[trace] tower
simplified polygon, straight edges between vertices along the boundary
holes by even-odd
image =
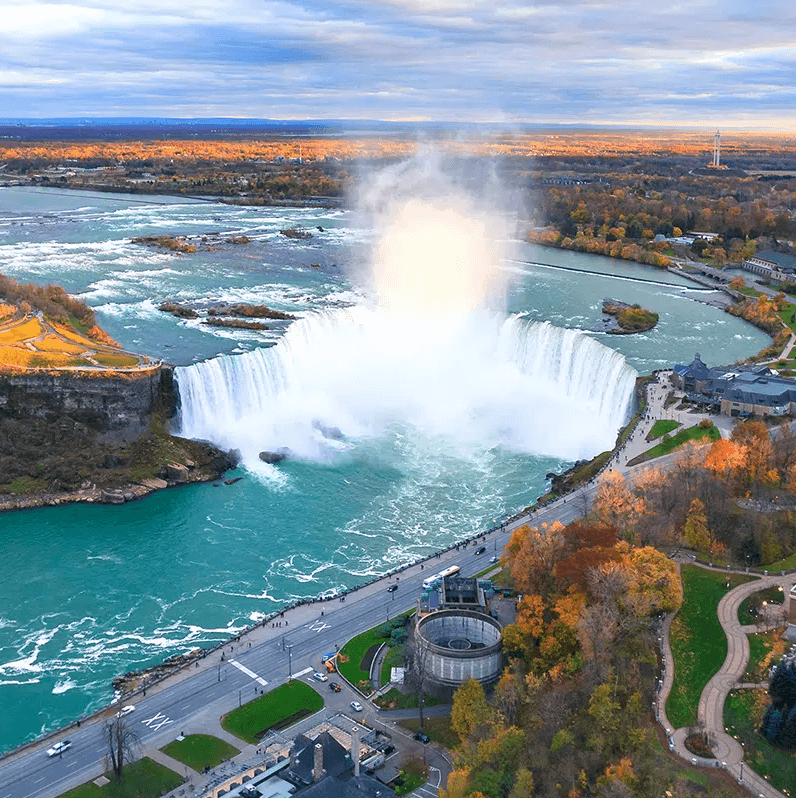
[[[714,136],[713,159],[712,164],[713,168],[720,168],[720,132],[717,130]]]

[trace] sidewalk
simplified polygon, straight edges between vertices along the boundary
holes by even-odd
[[[673,730],[665,711],[666,702],[674,681],[674,665],[669,639],[672,615],[667,616],[663,624],[660,641],[663,670],[661,687],[654,705],[657,719],[667,733],[669,748],[681,758],[695,766],[723,768],[741,785],[756,795],[768,798],[784,798],[784,794],[777,790],[744,763],[744,750],[740,743],[725,731],[723,715],[725,702],[730,689],[757,689],[762,685],[741,682],[749,661],[749,648],[748,633],[758,631],[756,627],[742,626],[738,619],[738,609],[745,598],[752,594],[773,586],[782,585],[786,595],[796,580],[796,575],[785,576],[766,576],[738,586],[722,597],[716,612],[728,642],[728,651],[723,665],[707,684],[701,694],[698,707],[698,723],[705,733],[711,736],[714,759],[699,757],[690,752],[684,745],[690,729],[684,728]]]

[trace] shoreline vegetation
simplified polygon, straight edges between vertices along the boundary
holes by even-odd
[[[611,334],[634,334],[648,331],[657,325],[659,318],[658,314],[646,309],[642,308],[637,304],[630,305],[615,299],[603,299],[602,313],[613,317],[616,323],[605,331]]]

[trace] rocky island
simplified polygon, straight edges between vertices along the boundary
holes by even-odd
[[[253,330],[266,330],[270,329],[268,324],[257,319],[267,319],[277,321],[293,321],[296,317],[288,313],[272,309],[264,305],[256,305],[240,303],[216,305],[203,309],[204,315],[196,308],[170,301],[165,301],[158,306],[161,311],[170,313],[178,318],[191,319],[201,318],[201,323],[212,326]]]
[[[120,504],[169,485],[216,479],[234,464],[228,456],[208,444],[171,436],[167,428],[178,404],[171,365],[123,350],[97,324],[92,309],[56,286],[23,285],[0,275],[0,510],[82,501]]]
[[[655,327],[659,319],[658,314],[643,308],[636,304],[631,305],[615,299],[608,298],[603,300],[602,313],[614,318],[608,320],[604,331],[613,334],[631,334],[645,332]]]

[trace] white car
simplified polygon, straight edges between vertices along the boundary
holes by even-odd
[[[312,675],[314,679],[318,681],[323,682],[327,681],[328,679],[327,675],[324,674],[319,672],[314,672]]]
[[[363,707],[361,703],[357,701],[353,701],[349,704],[354,711],[359,712],[363,711]]]
[[[47,756],[52,757],[58,755],[60,755],[71,747],[72,743],[68,740],[64,740],[54,744],[51,748],[47,749]]]
[[[127,715],[135,710],[135,705],[124,705],[116,714],[116,718],[120,718]]]

